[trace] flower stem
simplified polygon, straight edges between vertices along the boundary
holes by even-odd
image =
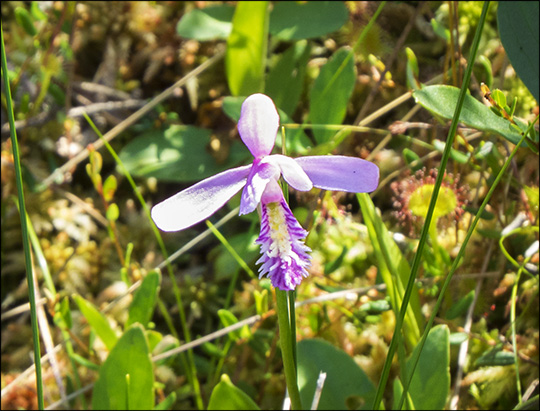
[[[295,410],[302,410],[302,405],[299,391],[297,383],[297,376],[295,360],[295,349],[296,345],[295,332],[291,327],[291,319],[294,315],[294,311],[290,311],[289,296],[288,292],[275,288],[276,296],[278,320],[282,355],[287,387],[291,402],[291,408]],[[294,302],[292,305],[294,310]]]

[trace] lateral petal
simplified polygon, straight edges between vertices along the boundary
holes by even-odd
[[[359,158],[353,157],[334,155],[329,155],[325,156],[309,156],[296,158],[295,161],[300,165],[312,182],[315,187],[327,190],[342,191],[357,193],[374,191],[377,188],[379,180],[379,168],[373,163]]]
[[[263,161],[271,162],[279,166],[282,175],[286,182],[295,189],[301,191],[308,191],[313,188],[313,184],[309,177],[299,164],[293,159],[283,155],[276,154],[266,157]]]
[[[247,165],[222,172],[206,179],[178,193],[154,206],[151,211],[151,215],[157,227],[164,231],[178,231],[189,227],[209,217],[213,214],[220,208],[245,185],[250,170],[253,165]]]

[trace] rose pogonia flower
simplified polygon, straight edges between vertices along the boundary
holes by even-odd
[[[307,233],[297,221],[286,202],[278,182],[281,175],[292,188],[301,191],[308,191],[315,187],[322,189],[359,193],[376,190],[379,178],[379,169],[375,164],[359,158],[343,156],[307,156],[294,159],[283,155],[271,154],[276,138],[279,125],[279,115],[273,101],[265,94],[255,94],[247,97],[242,106],[238,127],[239,134],[255,159],[252,164],[227,170],[206,179],[176,194],[153,207],[150,213],[157,227],[164,231],[180,231],[208,218],[219,209],[242,188],[240,215],[250,213],[259,207],[261,222],[261,232],[256,242],[261,245],[261,257],[258,261],[260,277],[268,275],[274,287],[284,290],[294,290],[308,274],[307,269],[310,264],[310,249],[304,243]]]

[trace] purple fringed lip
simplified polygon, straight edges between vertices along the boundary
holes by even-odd
[[[269,191],[279,190],[276,194],[281,197],[279,201],[263,202],[261,206],[261,231],[256,243],[261,245],[261,256],[256,264],[262,263],[259,269],[260,277],[267,275],[270,279],[273,286],[282,290],[294,290],[308,274],[307,268],[311,265],[310,248],[303,244],[308,232],[301,227],[281,194],[279,187],[269,187]]]

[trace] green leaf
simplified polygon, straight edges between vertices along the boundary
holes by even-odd
[[[228,310],[224,309],[218,309],[218,315],[224,327],[228,327],[238,323],[238,320],[234,314]],[[233,341],[243,338],[248,338],[251,336],[251,332],[246,325],[227,334]]]
[[[175,404],[177,397],[177,396],[176,392],[172,391],[164,400],[156,405],[153,409],[154,410],[167,410],[172,409],[174,404]]]
[[[282,2],[275,2],[270,17],[270,33],[281,40],[287,41],[313,38],[322,36],[336,31],[342,27],[348,19],[348,11],[344,2],[324,1],[317,1],[299,2],[286,1]]]
[[[38,20],[43,21],[47,20],[47,14],[43,12],[40,8],[39,3],[38,1],[32,1],[31,4],[30,8],[30,12],[32,15],[34,19]]]
[[[129,316],[126,325],[126,327],[138,322],[145,328],[150,320],[151,320],[159,291],[161,278],[159,272],[155,271],[150,271],[142,281],[141,285],[135,293],[129,308]]]
[[[156,347],[163,339],[163,335],[157,331],[152,330],[150,329],[146,329],[145,332],[149,347],[149,350],[152,352]]]
[[[69,354],[70,358],[81,365],[87,368],[95,371],[99,371],[100,367],[98,364],[96,364],[82,356],[76,353],[73,353]]]
[[[388,231],[377,211],[369,195],[364,194],[357,194],[363,216],[374,251],[377,260],[379,272],[388,289],[388,295],[394,311],[399,312],[410,272],[410,268],[409,264],[402,254],[399,248]],[[420,338],[420,336],[423,326],[423,318],[420,307],[418,289],[415,287],[412,291],[404,321],[404,339],[410,349],[415,347]]]
[[[69,329],[71,329],[72,325],[72,319],[71,310],[69,304],[69,299],[66,295],[60,302],[59,306],[60,310],[59,309],[62,318],[65,323],[65,326]]]
[[[335,53],[325,65],[321,68],[320,73],[313,85],[310,98],[310,109],[309,118],[312,124],[341,124],[345,117],[348,103],[352,93],[356,79],[354,61],[349,50],[342,48]],[[331,130],[317,129],[313,129],[313,133],[318,143],[328,142],[336,132]]]
[[[227,374],[223,374],[221,377],[221,381],[215,386],[212,392],[208,406],[208,410],[258,410],[260,409],[256,403],[244,392],[233,384]]]
[[[413,50],[406,46],[405,50],[407,59],[406,74],[407,84],[408,88],[415,90],[420,89],[421,85],[418,79],[419,75],[419,71],[418,62],[415,54]]]
[[[14,11],[17,24],[23,28],[29,36],[34,36],[37,34],[37,30],[34,25],[32,15],[23,7],[16,7]]]
[[[178,23],[176,27],[177,34],[181,37],[195,39],[199,41],[204,41],[220,39],[225,40],[230,35],[232,28],[232,20],[234,13],[234,7],[229,5],[218,5],[206,7],[202,9],[194,9],[184,15]]]
[[[324,275],[328,275],[330,274],[342,266],[345,257],[349,249],[347,245],[344,245],[340,254],[335,260],[327,262],[324,266]]]
[[[502,345],[497,345],[484,354],[476,360],[474,364],[476,367],[485,366],[501,366],[514,364],[515,360],[515,357],[513,353],[508,351],[502,351]]]
[[[230,246],[235,250],[242,250],[241,256],[246,263],[254,262],[260,254],[260,249],[255,242],[258,236],[258,233],[246,232],[231,236],[228,239]],[[225,279],[230,279],[231,277],[238,268],[238,264],[235,259],[222,243],[215,251],[217,255],[213,258],[216,275],[216,280],[221,281]]]
[[[450,387],[450,359],[449,330],[447,325],[439,325],[432,328],[429,333],[422,351],[409,387],[409,393],[416,409],[431,410],[440,410],[444,409],[447,397]],[[412,356],[407,362],[407,373],[410,373],[411,362],[411,358],[417,354],[419,346],[414,351]]]
[[[455,333],[451,333],[449,339],[450,345],[460,345],[464,342],[469,338],[469,334],[465,332],[453,332]]]
[[[215,159],[208,153],[207,148],[210,141],[211,131],[191,126],[172,125],[166,130],[154,130],[139,136],[125,146],[120,153],[120,158],[129,172],[133,175],[139,177],[154,177],[161,181],[180,182],[190,182],[200,180],[236,165],[249,158],[249,152],[242,143],[238,142],[233,143],[230,150],[231,155],[225,164],[218,165]]]
[[[148,346],[143,329],[140,325],[134,325],[124,333],[101,367],[98,379],[95,384],[93,391],[92,406],[93,410],[150,409],[154,407],[154,385],[153,365],[150,358]]]
[[[103,184],[103,194],[105,201],[109,202],[113,199],[115,191],[116,191],[117,187],[117,180],[115,176],[113,175],[109,175]]]
[[[491,92],[492,97],[497,104],[502,108],[505,108],[506,104],[506,97],[502,91],[498,89],[493,89]]]
[[[451,148],[450,151],[450,157],[455,161],[461,164],[465,164],[469,161],[470,153],[463,153],[458,150]],[[437,139],[435,139],[433,143],[436,150],[437,150],[442,153],[444,152],[446,144],[442,141]]]
[[[511,63],[517,73],[530,92],[535,98],[538,103],[539,100],[539,80],[540,76],[539,65],[540,54],[539,25],[539,2],[517,1],[499,1],[497,14],[500,38]]]
[[[311,48],[306,41],[297,41],[283,53],[268,75],[265,92],[274,102],[276,106],[280,108],[290,116],[292,116],[298,104],[303,87],[305,74]]]
[[[364,372],[349,355],[323,340],[313,339],[304,339],[298,343],[297,349],[298,363],[298,384],[303,405],[308,409],[312,402],[320,372],[327,374],[319,402],[318,410],[329,410],[350,409],[347,398],[352,397],[358,397],[361,409],[369,409],[373,403],[375,392],[375,387]]]
[[[108,349],[112,350],[118,340],[118,338],[104,315],[98,311],[98,309],[92,304],[79,295],[73,297],[81,312],[88,322],[90,326],[103,342]]]
[[[391,310],[391,307],[389,303],[386,299],[382,299],[382,300],[371,301],[363,304],[359,307],[359,311],[374,315],[379,314],[385,311]]]
[[[446,314],[446,319],[451,320],[456,318],[462,315],[466,312],[473,301],[474,300],[475,292],[473,289],[469,293],[460,299],[454,304],[450,308]]]
[[[486,106],[471,96],[466,94],[461,114],[460,121],[470,127],[485,131],[489,131],[502,136],[514,144],[518,143],[521,137],[520,133],[511,126],[509,121],[496,115]],[[439,85],[425,87],[419,90],[414,91],[413,95],[417,102],[432,113],[448,120],[453,118],[454,111],[457,104],[460,89],[452,86]]]
[[[418,155],[418,154],[411,150],[407,148],[404,148],[402,152],[404,158],[406,162],[410,167],[413,172],[417,171],[423,167],[423,163]],[[415,166],[411,166],[411,165],[414,161],[418,161]]]
[[[231,94],[235,96],[247,95],[264,91],[264,76],[268,36],[268,1],[254,1],[252,2],[238,2],[234,14],[232,31],[228,38],[225,64],[228,83]]]
[[[119,209],[116,203],[111,203],[107,209],[106,214],[106,216],[107,220],[111,221],[115,221],[118,219],[119,215]]]

